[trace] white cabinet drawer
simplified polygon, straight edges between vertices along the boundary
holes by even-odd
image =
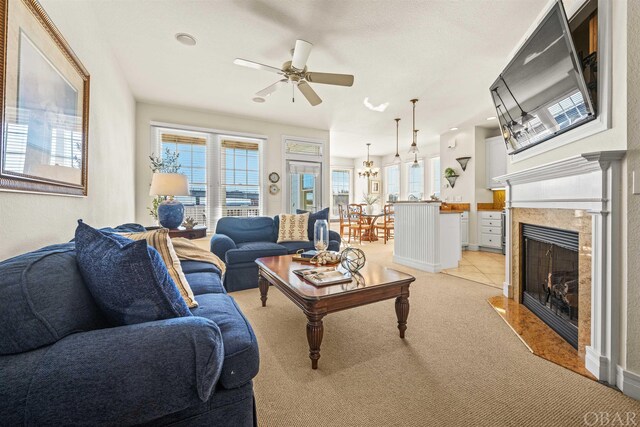
[[[501,212],[497,211],[480,211],[480,217],[483,219],[496,219],[500,220],[501,214]]]
[[[482,233],[481,236],[481,246],[491,247],[496,248],[501,248],[501,236],[499,235],[490,234]]]
[[[487,227],[483,226],[481,231],[485,234],[488,234],[501,236],[501,228],[499,227]]]
[[[497,228],[495,227],[501,228],[502,224],[501,225],[501,220],[491,219],[482,219],[481,224],[482,227],[490,227]]]
[[[463,220],[468,219],[469,212],[467,211],[463,211],[461,214],[461,219]]]

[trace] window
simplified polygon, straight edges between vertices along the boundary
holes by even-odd
[[[338,206],[341,204],[345,206],[349,204],[350,200],[351,176],[351,171],[342,169],[333,169],[331,173],[332,203],[332,216],[336,217],[339,216]]]
[[[407,168],[408,184],[407,191],[409,200],[422,200],[424,195],[424,162],[419,159],[417,167],[413,167],[415,163],[411,162],[406,164]]]
[[[439,198],[441,193],[441,176],[440,161],[440,157],[435,157],[430,160],[431,172],[431,176],[430,183],[431,187],[430,192]]]
[[[220,147],[221,182],[220,198],[221,216],[257,216],[261,215],[262,200],[260,188],[260,145],[256,142],[246,142],[223,140]]]
[[[176,199],[183,203],[185,208],[185,217],[193,217],[199,224],[206,225],[208,216],[207,207],[207,175],[206,160],[208,135],[199,133],[185,133],[172,130],[160,130],[161,152],[165,153],[167,149],[171,151],[179,154],[178,162],[181,166],[178,172],[188,177],[190,196],[177,196]]]
[[[385,199],[389,202],[393,203],[399,200],[400,190],[400,169],[399,165],[393,165],[391,166],[387,166],[384,168],[385,176]]]

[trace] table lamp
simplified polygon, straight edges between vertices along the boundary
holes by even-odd
[[[149,194],[153,196],[168,196],[168,198],[161,202],[158,206],[157,212],[160,225],[166,228],[173,229],[177,228],[182,224],[184,217],[184,207],[181,202],[174,200],[174,196],[189,196],[188,181],[186,175],[175,173],[154,173]]]

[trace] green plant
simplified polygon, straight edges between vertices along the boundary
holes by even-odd
[[[153,173],[178,173],[181,167],[179,160],[179,153],[166,148],[164,154],[161,156],[156,156],[152,153],[149,157],[151,163],[150,168]],[[158,219],[157,209],[159,205],[164,199],[162,196],[156,196],[152,201],[152,206],[147,208],[151,216],[157,221]]]
[[[149,158],[151,162],[150,168],[155,174],[156,172],[163,173],[178,173],[181,166],[179,162],[179,158],[180,154],[178,152],[172,151],[168,148],[166,148],[164,154],[161,156],[155,156],[152,154]]]
[[[453,168],[449,167],[445,169],[444,174],[445,177],[450,177],[457,176],[457,174],[455,170]]]
[[[374,204],[378,202],[379,198],[379,196],[371,194],[363,193],[363,201],[369,206]]]

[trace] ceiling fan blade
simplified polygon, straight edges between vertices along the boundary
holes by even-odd
[[[296,42],[291,63],[291,66],[299,70],[303,70],[305,67],[313,45],[306,41],[298,39]]]
[[[262,64],[255,62],[239,58],[236,58],[233,62],[237,65],[255,69],[273,72],[279,74],[284,74],[281,69]]]
[[[288,82],[288,80],[286,79],[282,79],[269,86],[262,90],[256,93],[257,96],[266,97],[270,95],[280,88],[282,86]]]
[[[306,81],[302,81],[298,83],[298,88],[312,106],[316,106],[322,102],[322,100]]]
[[[354,76],[345,74],[322,73],[314,72],[308,72],[305,77],[307,81],[314,83],[335,85],[344,86],[352,86],[354,81]]]

